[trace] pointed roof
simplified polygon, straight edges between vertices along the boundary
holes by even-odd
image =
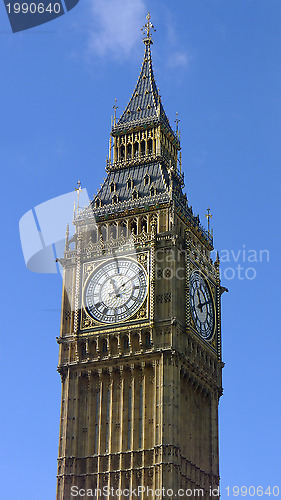
[[[168,128],[170,133],[178,140],[177,136],[170,126],[168,117],[165,112],[161,101],[161,97],[157,88],[154,76],[152,60],[150,47],[153,42],[151,37],[150,30],[153,26],[150,22],[150,15],[147,16],[148,21],[144,28],[146,29],[147,33],[143,41],[145,45],[144,55],[140,74],[136,85],[130,100],[122,115],[112,129],[113,136],[115,132],[126,130],[144,125],[162,123]]]
[[[133,122],[149,118],[159,118],[159,114],[168,124],[168,119],[163,108],[158,90],[155,83],[151,55],[150,46],[147,42],[145,49],[141,71],[135,88],[131,98],[121,117],[118,121],[117,126],[125,124],[128,125]]]

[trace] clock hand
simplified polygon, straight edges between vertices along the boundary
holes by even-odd
[[[115,292],[110,292],[112,293],[110,294],[115,293],[116,297],[120,297],[119,290],[120,292],[120,288],[117,287],[115,282],[113,278],[110,277],[110,283],[112,284],[114,291]]]
[[[201,304],[201,308],[205,305],[211,303],[211,300],[207,300],[209,301],[206,301],[202,303]]]
[[[124,286],[129,282],[134,280],[139,274],[142,274],[139,272],[134,275],[121,285],[120,284],[120,288]]]
[[[197,288],[197,294],[199,302],[198,306],[201,312],[202,312],[202,305],[200,296],[199,291]]]

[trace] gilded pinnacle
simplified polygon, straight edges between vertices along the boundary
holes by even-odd
[[[114,103],[115,101],[115,103],[113,107],[114,111],[114,126],[116,123],[116,113],[118,108],[117,104],[117,100],[116,97]]]
[[[146,17],[147,21],[147,23],[141,29],[142,32],[144,33],[145,37],[143,40],[145,44],[149,44],[149,45],[153,43],[151,32],[151,30],[156,31],[154,28],[153,24],[150,21],[151,17],[149,11]]]
[[[210,219],[212,218],[212,214],[210,214],[210,209],[208,206],[207,210],[207,214],[205,214],[206,219],[207,217],[208,225],[208,233],[210,233]]]
[[[79,202],[80,192],[82,189],[81,183],[79,179],[77,183],[78,187],[79,188],[75,188],[75,190],[77,193],[77,208],[79,208]]]

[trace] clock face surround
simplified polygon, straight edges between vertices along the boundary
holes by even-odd
[[[134,315],[144,302],[147,294],[148,284],[147,274],[143,266],[136,261],[129,258],[115,258],[105,262],[98,266],[88,278],[85,286],[83,299],[85,309],[92,318],[101,323],[111,324],[118,323],[127,319]]]
[[[213,302],[210,291],[208,285],[206,281],[198,272],[194,271],[191,276],[190,281],[190,289],[191,311],[192,317],[197,331],[205,340],[209,340],[213,335],[215,319],[214,321],[214,307]]]

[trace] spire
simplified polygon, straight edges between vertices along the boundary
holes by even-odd
[[[161,123],[176,140],[179,146],[179,140],[176,134],[171,127],[161,101],[161,97],[156,85],[154,76],[151,52],[151,46],[153,43],[151,32],[153,29],[155,31],[154,27],[150,21],[150,13],[146,15],[147,22],[142,29],[145,35],[143,41],[145,45],[145,49],[140,74],[131,98],[128,104],[116,125],[113,125],[112,132],[121,132],[130,128],[138,128],[144,125],[150,125],[155,126]]]

